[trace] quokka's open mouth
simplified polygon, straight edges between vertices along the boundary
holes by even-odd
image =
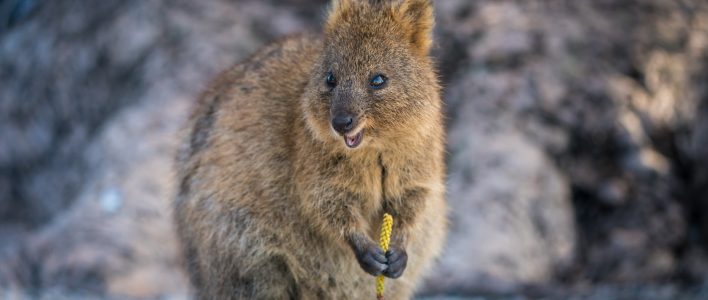
[[[350,148],[353,149],[359,146],[363,139],[363,134],[364,130],[362,129],[356,133],[352,135],[345,134],[344,137],[345,144]]]

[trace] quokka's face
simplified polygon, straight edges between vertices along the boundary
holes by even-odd
[[[314,69],[309,88],[311,92],[305,100],[305,107],[309,125],[320,139],[338,140],[344,146],[350,149],[372,146],[385,147],[387,144],[415,131],[417,127],[424,126],[436,112],[437,83],[427,56],[421,56],[399,24],[385,15],[376,15],[377,11],[370,11],[360,18],[352,17],[329,25],[324,44],[324,50]]]

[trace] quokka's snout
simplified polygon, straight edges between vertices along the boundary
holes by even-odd
[[[354,129],[358,124],[358,118],[355,117],[348,113],[339,113],[333,117],[331,121],[332,127],[335,131],[342,135],[344,135]]]
[[[345,144],[350,148],[357,148],[361,144],[363,137],[363,129],[356,130],[360,127],[359,124],[359,118],[349,113],[339,113],[334,116],[331,121],[331,125],[334,130],[339,134],[344,137]]]

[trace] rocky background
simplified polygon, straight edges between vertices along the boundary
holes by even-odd
[[[451,207],[451,232],[445,254],[420,292],[420,298],[465,297],[575,299],[708,299],[708,2],[704,0],[614,0],[568,1],[437,0],[436,57],[445,89],[448,135],[448,197]],[[326,0],[170,0],[0,0],[0,299],[189,299],[187,281],[179,266],[169,204],[174,191],[172,164],[179,128],[196,95],[217,72],[244,58],[264,44],[292,32],[318,29],[325,10]]]

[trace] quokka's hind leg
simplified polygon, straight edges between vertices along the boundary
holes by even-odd
[[[301,299],[300,290],[285,260],[281,257],[277,256],[266,259],[261,259],[246,270],[239,266],[237,257],[230,261],[220,260],[215,260],[211,262],[213,268],[209,268],[208,274],[204,274],[199,278],[204,281],[202,288],[198,289],[197,298],[205,300],[210,299]],[[247,260],[245,257],[240,259]]]

